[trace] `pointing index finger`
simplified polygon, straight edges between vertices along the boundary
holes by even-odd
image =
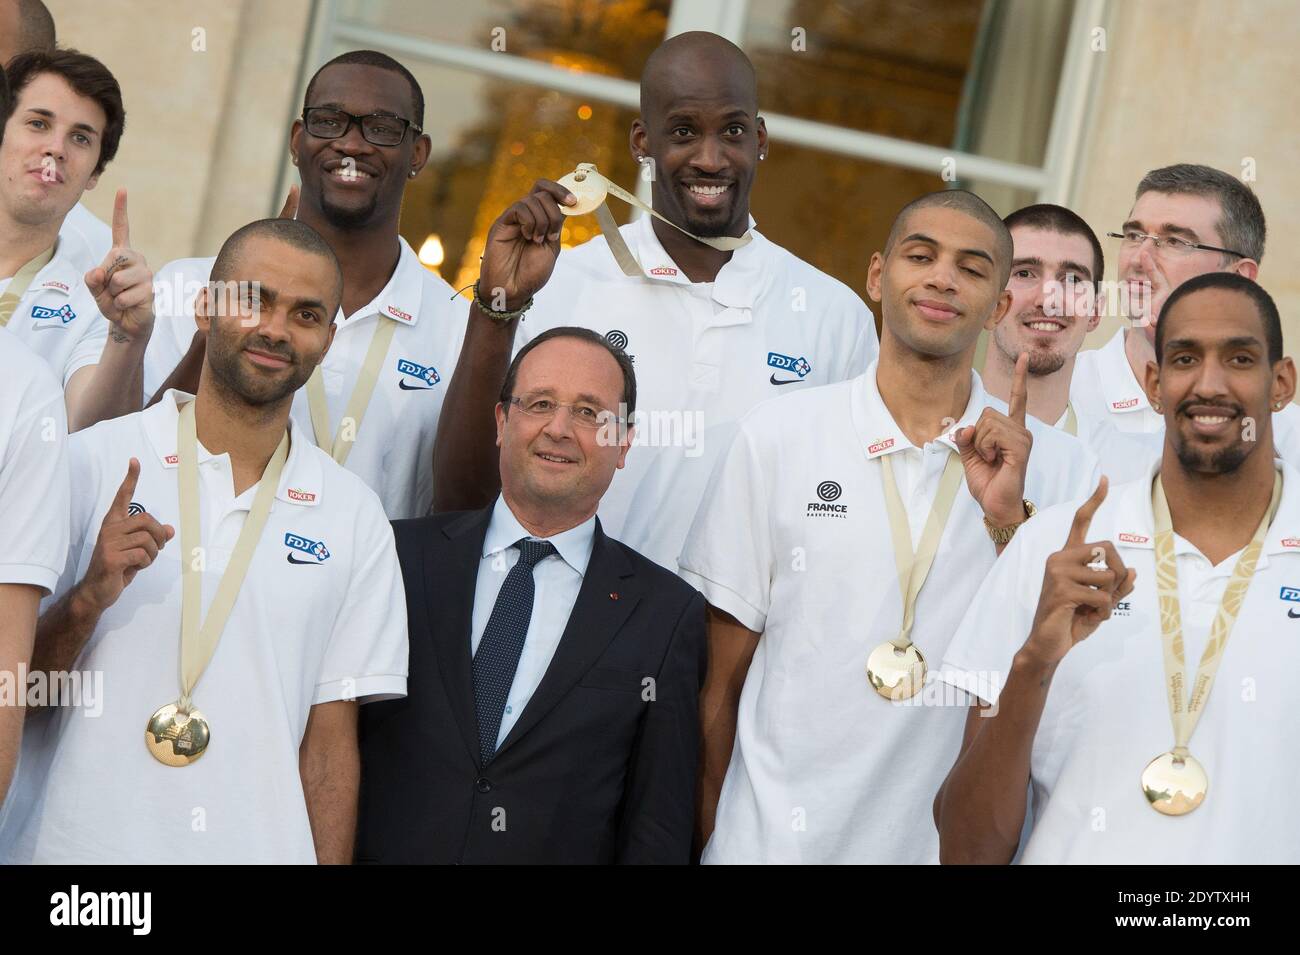
[[[109,511],[122,519],[127,516],[129,505],[136,489],[140,472],[140,463],[137,458],[131,457],[126,476],[119,488]]]
[[[1108,480],[1103,474],[1096,489],[1092,494],[1077,510],[1070,529],[1066,544],[1070,546],[1080,545],[1086,542],[1088,532],[1091,520],[1105,498],[1108,490]]]
[[[112,221],[112,239],[114,247],[130,248],[128,215],[127,210],[127,190],[123,188],[116,192]]]
[[[1022,352],[1017,359],[1008,404],[1008,417],[1019,425],[1025,425],[1026,421],[1027,397],[1027,381],[1029,357],[1027,352]]]

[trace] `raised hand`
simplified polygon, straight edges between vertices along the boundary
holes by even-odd
[[[1086,541],[1091,519],[1107,495],[1108,481],[1102,476],[1096,491],[1077,509],[1064,548],[1048,557],[1034,623],[1025,646],[1044,663],[1055,664],[1075,645],[1092,634],[1100,624],[1109,618],[1115,606],[1133,590],[1137,570],[1127,569],[1111,541]]]
[[[990,524],[996,527],[1006,527],[1025,520],[1024,489],[1032,437],[1026,426],[1028,354],[1023,352],[1017,360],[1008,407],[1008,414],[1004,415],[991,408],[985,408],[976,424],[958,430],[954,436],[961,458],[969,491],[981,507]]]
[[[518,308],[545,285],[551,274],[560,250],[560,239],[564,217],[559,204],[572,205],[578,201],[566,188],[550,180],[538,179],[529,194],[509,207],[492,225],[487,236],[480,270],[479,295],[482,301],[496,311],[511,311]]]
[[[161,524],[148,513],[130,514],[130,506],[140,474],[140,464],[137,458],[131,458],[128,472],[103,520],[87,572],[78,585],[82,592],[100,612],[112,606],[139,571],[151,565],[161,549],[176,534],[173,526]]]
[[[143,256],[130,247],[126,189],[121,189],[116,193],[112,223],[112,247],[102,264],[86,273],[84,279],[95,300],[101,314],[114,326],[110,334],[116,341],[128,341],[151,332],[154,319],[154,299],[153,276]]]

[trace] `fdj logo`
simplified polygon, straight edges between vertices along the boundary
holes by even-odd
[[[438,384],[441,379],[435,368],[431,366],[423,366],[417,363],[404,359],[398,359],[397,368],[402,377],[399,381],[399,387],[404,390],[429,390]],[[420,384],[411,383],[408,379],[416,379]]]
[[[303,564],[322,563],[330,557],[330,553],[323,541],[316,541],[291,533],[285,533],[284,544],[293,550],[310,555],[315,560],[307,560],[295,557],[293,553],[287,555],[288,562],[296,564]]]
[[[806,516],[813,517],[826,517],[845,518],[847,514],[847,505],[836,503],[842,495],[842,487],[835,481],[828,480],[818,483],[816,493],[820,500],[809,502],[806,507]]]
[[[1281,587],[1279,596],[1281,600],[1287,602],[1295,602],[1300,603],[1300,589],[1288,587]],[[1288,607],[1288,617],[1295,619],[1300,619],[1300,612]]]
[[[60,318],[63,324],[67,324],[76,318],[76,314],[67,304],[57,309],[38,306],[34,306],[32,310],[32,317],[37,320],[56,318]]]
[[[769,381],[775,385],[779,385],[801,381],[811,372],[811,364],[803,357],[796,358],[769,351],[767,359],[767,366],[796,374],[796,378],[778,378],[774,372]]]

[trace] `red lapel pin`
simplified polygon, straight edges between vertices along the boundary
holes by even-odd
[[[616,592],[611,592],[609,595],[609,599],[617,601],[619,598],[619,594]]]

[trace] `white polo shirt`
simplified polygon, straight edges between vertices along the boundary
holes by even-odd
[[[78,263],[84,273],[103,264],[112,247],[112,232],[110,226],[98,218],[79,202],[66,215],[60,229],[60,236],[73,235],[81,241],[83,256]]]
[[[1111,486],[1136,479],[1148,472],[1163,452],[1163,430],[1153,433],[1121,432],[1107,420],[1078,413],[1076,408],[1076,435],[1097,457],[1103,474],[1107,476]],[[1064,429],[1068,412],[1054,426]]]
[[[468,302],[422,265],[406,241],[399,238],[400,256],[393,276],[372,302],[348,317],[339,313],[334,341],[321,368],[332,428],[337,430],[381,315],[399,322],[346,466],[378,494],[391,520],[424,516],[432,504],[432,452],[443,400],[464,339]],[[188,350],[196,329],[193,314],[194,298],[208,280],[215,258],[177,260],[164,267],[155,277],[157,321],[145,360],[145,394],[153,395]],[[294,397],[293,414],[309,435],[313,434],[305,387]]]
[[[103,673],[102,714],[71,706],[30,714],[20,770],[22,795],[0,823],[0,851],[7,861],[66,863],[313,863],[316,857],[299,774],[299,749],[312,705],[345,699],[405,696],[408,652],[404,593],[390,526],[374,493],[321,452],[295,422],[287,460],[265,529],[221,640],[194,694],[213,731],[209,749],[195,764],[175,769],[157,762],[144,746],[144,727],[153,711],[179,695],[181,548],[175,537],[102,617],[74,668]],[[81,431],[70,441],[73,482],[82,492],[74,499],[69,566],[59,584],[60,595],[85,575],[103,518],[134,455],[142,466],[132,505],[179,529],[176,435],[178,405],[189,397],[170,391],[155,407]],[[212,455],[199,448],[201,524],[207,567],[203,582],[203,614],[207,610],[256,493],[255,486],[235,498],[229,455]]]
[[[110,323],[102,316],[94,299],[84,282],[84,272],[81,262],[88,253],[78,235],[61,233],[53,257],[33,279],[10,319],[6,328],[42,358],[65,387],[75,372],[84,367],[98,364],[108,336]],[[8,288],[13,276],[0,277],[0,295]]]
[[[1205,708],[1188,748],[1207,770],[1210,782],[1206,801],[1186,817],[1166,817],[1150,808],[1139,783],[1147,762],[1174,745],[1167,701],[1155,571],[1151,484],[1155,472],[1112,490],[1092,519],[1088,540],[1112,540],[1126,566],[1137,570],[1134,591],[1092,635],[1069,651],[1056,670],[1032,749],[1031,769],[1033,825],[1022,845],[1022,862],[1059,864],[1247,864],[1300,862],[1300,824],[1286,797],[1297,776],[1289,758],[1300,749],[1300,722],[1295,715],[1295,688],[1300,671],[1300,472],[1279,460],[1284,482],[1282,499]],[[1046,559],[1064,546],[1080,498],[1043,512],[1017,534],[985,581],[944,657],[942,679],[996,704],[1013,656],[1029,637]],[[1174,535],[1187,675],[1195,673],[1222,595],[1240,552],[1213,566],[1190,542]]]
[[[859,375],[879,352],[872,313],[852,290],[770,241],[752,227],[753,241],[734,252],[713,283],[692,284],[665,252],[646,215],[620,230],[647,275],[629,278],[618,267],[603,236],[561,253],[553,275],[520,325],[516,348],[549,327],[575,325],[593,329],[625,348],[634,361],[638,388],[636,444],[601,501],[599,513],[604,531],[674,572],[676,559],[714,464],[727,446],[739,417],[767,398]]]
[[[766,402],[746,416],[711,482],[681,556],[682,575],[714,605],[760,635],[741,695],[733,751],[718,805],[715,830],[702,859],[709,863],[930,863],[938,861],[938,839],[931,815],[931,803],[959,748],[967,700],[943,701],[942,684],[932,681],[914,699],[896,705],[875,694],[864,671],[871,650],[898,635],[903,611],[878,458],[889,454],[916,543],[926,520],[947,458],[956,449],[950,433],[916,449],[894,422],[877,390],[875,362],[857,379]],[[979,507],[962,482],[917,606],[912,640],[932,666],[937,666],[968,602],[997,556]],[[1056,503],[1093,487],[1097,461],[1076,439],[1034,419],[1027,420],[1034,441],[1024,493],[1037,505]],[[1006,413],[973,371],[970,402],[954,429],[975,423],[986,405]]]
[[[25,584],[53,592],[66,559],[70,503],[66,456],[66,418],[63,394],[50,372],[16,337],[0,329],[0,514],[4,514],[0,540],[0,584]]]
[[[1141,385],[1128,362],[1124,344],[1124,330],[1120,329],[1102,348],[1082,351],[1077,355],[1069,397],[1080,417],[1108,421],[1120,432],[1164,433],[1164,417],[1152,409]],[[1285,408],[1272,415],[1275,454],[1291,462],[1300,463],[1300,407],[1289,403]]]

